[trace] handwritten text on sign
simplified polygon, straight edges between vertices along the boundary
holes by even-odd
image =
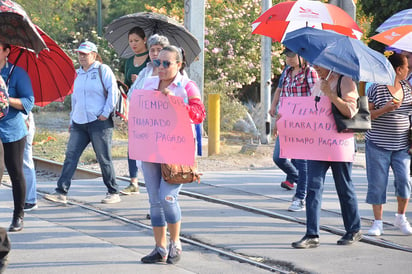
[[[174,96],[167,96],[157,91],[134,90],[129,105],[129,117],[128,121],[129,135],[129,154],[130,158],[149,162],[162,163],[186,164],[190,165],[194,163],[195,146],[191,122],[182,98]]]
[[[352,162],[354,159],[354,138],[352,133],[339,133],[337,132],[331,108],[331,103],[328,97],[322,95],[320,101],[317,105],[318,110],[316,111],[314,97],[281,97],[279,105],[279,112],[282,116],[277,122],[277,126],[279,134],[280,148],[280,157],[285,158],[315,160]]]

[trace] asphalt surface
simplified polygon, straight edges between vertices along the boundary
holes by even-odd
[[[343,225],[339,213],[339,205],[331,176],[327,177],[323,199],[321,222],[323,229],[320,236],[320,246],[314,249],[298,250],[291,247],[291,242],[299,240],[305,234],[305,212],[287,212],[293,193],[279,187],[284,175],[274,167],[269,169],[241,171],[204,172],[202,183],[185,185],[183,190],[202,194],[271,212],[287,218],[273,218],[225,205],[213,203],[184,195],[180,196],[183,217],[182,222],[182,236],[189,238],[262,262],[274,265],[292,273],[409,273],[412,260],[412,236],[403,236],[393,225],[397,206],[392,184],[388,191],[388,202],[384,207],[385,234],[379,237],[367,237],[351,246],[337,246],[336,242],[343,232]],[[99,203],[106,193],[101,178],[90,180],[74,180],[69,194],[72,204],[63,206],[44,200],[40,194],[54,191],[56,181],[42,180],[38,182],[39,208],[27,213],[24,220],[25,224],[23,231],[9,234],[12,244],[12,250],[9,256],[9,267],[5,273],[268,273],[268,271],[248,264],[239,262],[184,242],[181,262],[175,265],[158,264],[150,265],[140,263],[140,259],[153,249],[154,243],[150,228],[150,221],[145,218],[148,211],[148,196],[143,186],[139,195],[122,196],[122,203],[108,205]],[[353,177],[358,195],[360,213],[363,218],[372,218],[372,209],[365,201],[367,186],[363,155],[358,155],[353,173]],[[0,186],[0,225],[8,227],[11,220],[13,203],[10,186]],[[383,247],[369,243],[368,239],[392,242],[409,250],[409,252]],[[364,234],[368,229],[371,221],[364,219],[361,224]],[[128,186],[126,181],[119,181],[120,187]],[[412,214],[410,208],[406,215],[412,221]],[[88,210],[79,206],[76,202],[92,209]],[[143,226],[137,226],[132,222],[139,222]],[[102,216],[99,210],[108,214]]]

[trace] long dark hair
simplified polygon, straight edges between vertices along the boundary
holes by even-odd
[[[145,33],[143,29],[137,26],[129,30],[128,35],[129,37],[131,34],[135,34],[137,35],[143,39],[146,37]]]
[[[395,71],[398,67],[400,67],[406,63],[407,63],[407,58],[406,56],[402,54],[395,53],[391,55],[390,55],[388,59],[389,61],[392,65]]]
[[[10,44],[6,43],[0,42],[0,45],[4,48],[2,49],[7,49],[11,50],[11,48]]]

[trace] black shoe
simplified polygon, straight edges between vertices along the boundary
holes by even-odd
[[[31,211],[38,208],[37,204],[33,203],[35,204],[27,203],[25,203],[24,207],[24,211],[27,212]]]
[[[349,245],[354,243],[355,242],[359,241],[362,237],[362,234],[359,230],[358,232],[351,233],[353,232],[348,232],[340,239],[337,242],[338,245]]]
[[[142,258],[141,257],[141,262],[146,263],[151,263],[166,262],[166,256],[163,256],[159,253],[158,248],[157,246],[150,254]]]
[[[17,232],[22,230],[23,228],[23,219],[20,217],[13,217],[12,223],[11,224],[9,228],[9,231],[12,232]]]
[[[1,274],[2,272],[3,274],[6,269],[8,265],[8,257],[7,255],[1,259],[0,260],[0,274]]]
[[[301,249],[310,248],[315,248],[319,246],[319,239],[318,237],[314,237],[310,238],[309,237],[305,235],[300,241],[294,242],[292,243],[292,247]]]

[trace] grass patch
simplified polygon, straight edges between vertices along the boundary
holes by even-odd
[[[44,111],[42,112],[34,113],[35,116],[36,130],[33,143],[33,154],[34,156],[58,162],[64,162],[67,143],[70,135],[68,131],[69,121],[69,116],[68,112],[60,111],[52,112]],[[113,159],[127,158],[127,149],[128,151],[127,141],[128,137],[127,132],[127,127],[125,123],[117,122],[113,132],[113,138],[112,155]],[[79,161],[79,165],[84,165],[97,163],[97,159],[90,143],[83,153]]]
[[[39,157],[59,162],[63,162],[68,138],[68,132],[57,132],[51,131],[47,129],[37,128],[34,138],[33,145],[33,155]]]

